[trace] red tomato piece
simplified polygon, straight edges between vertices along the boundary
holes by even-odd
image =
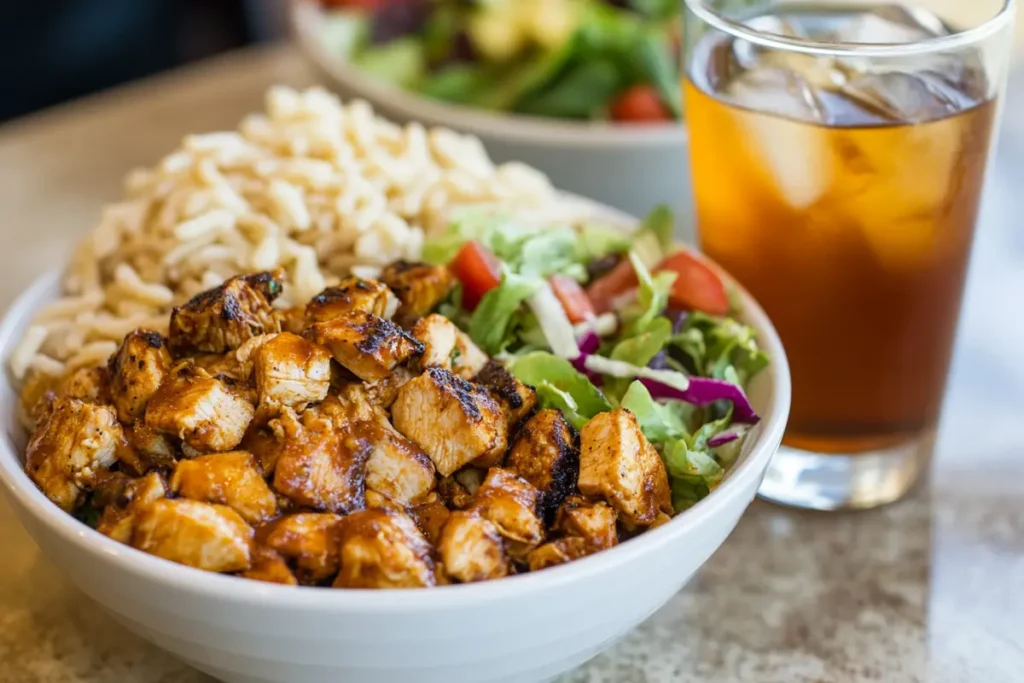
[[[650,123],[672,121],[674,117],[654,87],[648,84],[640,84],[631,87],[619,95],[612,103],[610,107],[610,115],[613,121],[636,123]]]
[[[594,307],[587,294],[581,286],[573,279],[565,275],[557,274],[550,277],[551,287],[566,313],[570,321],[575,324],[580,323],[595,317]]]
[[[474,240],[465,243],[448,266],[463,287],[462,296],[462,307],[468,310],[474,310],[486,292],[500,285],[501,275],[500,261],[485,247],[478,242]]]
[[[670,296],[670,308],[686,310],[696,310],[715,315],[726,315],[730,309],[729,297],[723,283],[717,274],[704,262],[696,256],[686,251],[679,251],[664,259],[654,271],[671,271],[677,274]]]
[[[629,259],[623,259],[609,272],[590,283],[586,290],[587,295],[597,313],[607,313],[613,310],[614,301],[630,290],[636,288],[639,283],[636,273]]]

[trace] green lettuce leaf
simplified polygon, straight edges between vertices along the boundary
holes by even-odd
[[[543,280],[533,277],[526,277],[505,271],[500,285],[486,293],[470,317],[467,331],[471,338],[488,354],[494,355],[505,349],[514,339],[514,329],[515,319],[524,301],[539,290],[544,284]]]
[[[745,387],[749,380],[769,365],[769,359],[766,353],[758,347],[754,329],[731,318],[720,318],[693,311],[688,316],[682,329],[668,341],[677,358],[682,353],[681,359],[691,372],[704,376],[728,380]]]
[[[652,275],[634,251],[630,253],[629,258],[636,272],[639,282],[636,301],[621,312],[624,325],[622,337],[628,338],[645,332],[665,310],[668,304],[669,294],[677,276],[674,272],[662,272]]]
[[[647,388],[641,382],[635,381],[630,384],[621,401],[620,406],[633,412],[646,438],[656,447],[667,442],[689,438],[683,413],[673,404],[682,403],[678,401],[659,403],[652,398]]]
[[[541,408],[558,408],[575,428],[580,429],[595,415],[612,409],[611,404],[602,392],[583,374],[577,371],[569,361],[544,351],[536,351],[507,359],[507,368],[520,381],[536,388]]]
[[[668,473],[672,495],[673,507],[677,513],[690,507],[708,495],[721,481],[724,475],[724,470],[709,453],[691,448],[684,439],[665,444],[661,452]]]

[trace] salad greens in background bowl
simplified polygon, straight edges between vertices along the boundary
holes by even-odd
[[[517,160],[544,170],[556,186],[600,201],[634,215],[642,215],[652,206],[666,202],[677,215],[690,215],[692,208],[686,135],[680,120],[679,47],[680,0],[332,0],[292,0],[291,23],[298,45],[325,82],[344,97],[365,99],[388,118],[449,127],[479,136],[496,162]],[[676,236],[692,242],[692,232]]]

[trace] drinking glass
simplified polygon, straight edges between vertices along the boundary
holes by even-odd
[[[771,317],[788,352],[793,382],[792,412],[783,445],[765,479],[760,495],[785,504],[820,509],[871,507],[897,500],[911,487],[929,460],[944,393],[985,171],[993,144],[1012,41],[1013,0],[946,1],[960,16],[947,17],[920,6],[887,3],[781,2],[730,0],[686,0],[685,103],[701,247],[753,294]]]

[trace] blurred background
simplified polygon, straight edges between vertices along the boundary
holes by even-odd
[[[31,1],[1,0],[0,9],[0,83],[0,121],[8,119],[241,46],[281,38],[287,33],[284,0],[39,0]]]
[[[32,1],[0,0],[0,79],[0,122],[81,96],[246,45],[282,39],[287,36],[287,0],[38,0]],[[965,0],[922,0],[920,4],[936,10],[950,19],[973,23],[974,4]],[[1018,22],[1018,37],[1024,30],[1024,22]]]

